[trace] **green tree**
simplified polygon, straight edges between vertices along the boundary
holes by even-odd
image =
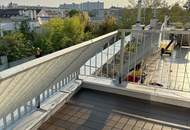
[[[0,56],[6,56],[8,53],[8,46],[5,44],[4,43],[3,39],[0,38]]]
[[[162,22],[164,21],[166,15],[169,16],[170,11],[168,7],[161,7],[163,8],[158,8],[157,11],[157,19]]]
[[[187,11],[182,8],[177,2],[175,5],[171,7],[170,13],[170,17],[172,22],[177,22],[175,23],[179,22],[178,23],[180,22],[184,24],[187,22],[189,22],[189,18],[187,17],[189,17]]]
[[[127,9],[126,7],[123,11],[122,17],[119,22],[119,26],[120,28],[131,29],[132,25],[134,25],[136,22],[137,12],[137,8]]]
[[[81,22],[81,18],[78,16],[73,16],[75,17],[65,19],[64,24],[64,36],[62,40],[65,46],[66,47],[74,45],[80,42],[84,39],[84,31],[85,27],[83,23]]]
[[[30,33],[30,29],[29,22],[27,20],[23,20],[20,25],[20,29],[19,27],[20,30],[19,31],[24,34],[28,33],[29,31]]]
[[[96,24],[91,22],[88,22],[85,27],[84,32],[85,33],[84,40],[88,40],[93,38],[97,36],[99,35],[96,33],[98,29],[97,28],[99,25]]]
[[[152,13],[153,11],[151,7],[146,7],[148,8],[144,8],[144,12],[142,18],[143,16],[142,20],[142,24],[147,25],[149,24],[151,19],[152,19],[153,15]],[[144,19],[143,20],[143,18],[144,18]]]
[[[78,43],[84,40],[87,36],[85,38],[85,33],[84,31],[85,27],[88,22],[88,18],[86,15],[80,14],[81,15],[72,16],[74,17],[64,19],[58,18],[51,19],[48,23],[43,26],[43,29],[42,34],[37,36],[35,41],[35,45],[33,46],[41,48],[43,53],[50,53],[64,48],[69,47]],[[88,35],[89,37],[89,34]]]
[[[23,20],[22,22],[21,20],[20,29],[19,27],[19,32],[20,32],[26,37],[26,41],[27,39],[30,43],[34,40],[33,36],[33,32],[32,32],[30,27],[29,22],[28,20]]]
[[[83,12],[78,15],[80,19],[81,24],[83,24],[83,26],[87,26],[89,22],[89,17],[88,13]]]
[[[35,36],[35,40],[33,42],[34,44],[32,45],[36,48],[40,48],[42,51],[42,55],[48,54],[53,52],[56,51],[53,47],[51,39],[47,37],[49,35],[46,33],[36,33]]]
[[[81,14],[80,13],[79,11],[74,9],[75,10],[70,10],[68,14],[69,14],[70,18],[71,17]]]
[[[107,16],[104,21],[104,22],[99,25],[98,34],[101,35],[111,32],[117,29],[117,26],[115,17],[111,16]]]
[[[64,48],[62,47],[64,46],[62,40],[64,33],[64,20],[60,18],[53,18],[55,19],[51,19],[48,23],[44,25],[43,30],[44,30],[42,35],[41,33],[41,39],[42,37],[43,41],[41,41],[46,43],[43,43],[48,50],[43,50],[44,53],[47,53],[52,51],[56,51]],[[44,33],[47,36],[45,37],[44,38]],[[39,44],[42,45],[42,43]],[[42,47],[41,48],[42,50]]]
[[[4,55],[6,54],[8,56],[8,60],[11,61],[19,60],[19,59],[27,57],[32,55],[32,49],[31,44],[28,43],[23,33],[18,32],[14,32],[14,33],[9,34],[5,36],[2,39],[1,37],[0,44],[0,50],[2,50]]]
[[[63,31],[64,21],[63,19],[59,18],[55,18],[51,19],[47,22],[49,23],[47,23],[43,26],[43,30],[45,28],[49,30],[50,31],[56,31],[60,32]]]

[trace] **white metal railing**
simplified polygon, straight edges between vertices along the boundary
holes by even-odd
[[[116,54],[120,53],[121,47],[121,40],[115,36],[114,39],[113,39],[107,43],[106,42],[106,47],[108,48],[104,48],[102,47],[101,51],[91,58],[81,67],[80,71],[80,75],[83,75],[90,76],[94,74],[97,76],[96,73],[97,75],[96,71],[97,71],[103,67],[106,63],[113,59]],[[125,46],[130,40],[131,35],[130,34],[126,36],[125,37],[125,44],[124,42]],[[102,73],[103,75],[102,71],[100,75],[103,76]],[[110,77],[107,75],[105,75],[105,77]],[[113,78],[117,78],[114,76],[113,74]]]
[[[67,84],[78,77],[80,67],[89,59],[101,51],[101,48],[118,34],[118,30],[114,32],[110,33],[91,40],[71,47],[42,57],[17,66],[1,72],[0,73],[0,129],[5,129],[11,124],[12,124],[19,119],[24,115],[29,112],[33,110],[38,104],[40,98],[40,102],[45,100],[52,95],[58,91]]]
[[[190,31],[169,30],[165,30],[163,27],[163,30],[145,30],[134,32],[139,33],[134,41],[132,35],[127,36],[127,40],[125,37],[124,47],[125,51],[124,52],[124,57],[122,58],[121,51],[121,39],[113,44],[108,43],[108,48],[104,50],[97,54],[88,61],[86,63],[81,69],[80,71],[82,75],[103,77],[113,79],[113,80],[118,79],[120,75],[127,83],[133,82],[144,85],[152,87],[159,87],[165,89],[187,92],[190,92],[190,42],[189,44],[190,38]],[[171,46],[171,56],[167,54],[161,55],[161,51],[160,42],[165,40],[165,35],[169,36],[173,33],[177,38]],[[135,30],[120,30],[129,33],[133,33]],[[131,73],[137,71],[138,75]],[[132,80],[129,79],[129,75],[131,75]],[[121,68],[122,63],[123,65],[123,70]],[[124,59],[123,63],[120,59]],[[171,42],[167,38],[168,42]],[[128,48],[134,48],[131,50]]]
[[[166,17],[165,20],[161,26],[161,29],[159,30],[164,31],[167,26],[167,23],[168,19]],[[162,40],[163,34],[164,33],[160,33],[159,40],[159,44],[158,44],[160,47],[160,41]]]
[[[122,57],[121,56],[121,40],[119,39],[120,40],[114,42],[114,44],[110,43],[107,43],[108,48],[102,50],[101,52],[97,54],[86,62],[81,68],[80,70],[80,74],[83,75],[91,76],[93,75],[103,77],[111,78],[115,79],[118,78],[120,71],[121,64],[120,61]],[[126,36],[125,34],[124,38],[124,48],[126,48],[128,44],[129,45],[136,44],[131,41],[135,38],[133,37],[135,36],[131,35],[133,33],[138,34],[135,42],[139,41],[137,42],[138,46],[135,51],[139,52],[137,53],[131,53],[128,55],[126,55],[122,58],[124,58],[124,68],[122,69],[123,73],[127,73],[139,62],[150,53],[154,47],[158,44],[158,36],[152,35],[152,31],[146,30],[141,31],[135,30],[137,31],[127,30],[119,30],[122,32],[126,32],[124,33],[129,35]],[[155,31],[155,34],[159,35],[161,31]],[[114,73],[113,73],[109,71],[114,71]],[[126,50],[124,53],[126,54]],[[112,73],[111,75],[109,74]]]

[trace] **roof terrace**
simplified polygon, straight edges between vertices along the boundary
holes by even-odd
[[[190,50],[189,43],[189,31],[168,30],[165,22],[160,29],[152,30],[149,27],[144,30],[118,30],[91,40],[37,59],[28,62],[1,72],[0,73],[0,129],[7,130],[11,129],[20,130],[38,130],[79,129],[121,129],[128,130],[132,129],[136,130],[140,129],[145,130],[160,130],[190,129],[189,112],[190,105],[189,100],[190,95],[189,90],[190,86],[189,77],[189,54]],[[173,40],[169,38],[171,34],[176,36]],[[162,41],[168,41],[167,45],[162,45]]]

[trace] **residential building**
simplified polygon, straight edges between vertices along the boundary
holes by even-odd
[[[43,9],[37,14],[37,15],[39,23],[42,24],[43,24],[49,21],[49,19],[57,17],[64,17],[63,13],[60,12],[62,11],[57,10]]]
[[[40,26],[39,25],[39,24],[37,20],[38,20],[37,18],[37,14],[42,10],[40,9],[32,9],[16,8],[7,8],[5,9],[0,9],[0,28],[1,32],[6,31],[11,31],[19,28],[21,21],[25,20],[29,21],[30,28],[33,29]]]
[[[79,4],[74,3],[68,4],[65,3],[65,4],[60,5],[61,10],[62,9],[69,10],[73,10],[73,9],[77,10],[86,11],[90,11],[95,10],[104,9],[104,2],[99,2],[101,1],[95,2],[88,2],[90,1]]]
[[[117,7],[112,7],[106,10],[105,11],[105,15],[107,16],[111,16],[115,17],[118,22],[122,17],[123,12],[123,8]]]
[[[81,10],[87,11],[96,10],[104,9],[104,3],[99,1],[97,2],[91,2],[87,1],[89,2],[85,2],[81,4]]]
[[[11,20],[13,18],[23,17],[27,18],[31,20],[36,20],[37,16],[37,15],[40,11],[40,9],[26,9],[22,8],[24,9],[12,8],[14,9],[0,9],[0,19],[7,19]]]
[[[60,7],[60,10],[64,10],[68,11],[72,10],[76,10],[88,12],[91,20],[94,22],[102,22],[104,20],[105,16],[104,6],[104,2],[96,1],[98,2],[93,2],[87,1],[89,2],[85,2],[78,4],[77,3],[65,4],[67,3],[60,5],[59,9]]]
[[[98,9],[100,10],[95,10],[89,11],[89,14],[91,21],[96,22],[102,22],[105,18],[105,10],[103,9]]]
[[[89,11],[89,15],[92,21],[95,22],[101,22],[106,18],[104,17],[111,16],[115,17],[116,21],[119,21],[122,17],[123,12],[123,8],[113,7],[112,7],[108,9],[96,9]]]
[[[8,4],[7,8],[11,9],[16,8],[19,6],[17,5],[19,4],[15,3],[12,2]]]
[[[65,4],[67,3],[60,5],[61,10],[62,9],[69,10],[81,10],[81,8],[80,4],[73,3],[69,4]]]

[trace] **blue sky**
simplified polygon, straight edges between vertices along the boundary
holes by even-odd
[[[13,2],[23,5],[39,5],[54,6],[58,6],[60,4],[67,3],[71,3],[73,2],[78,3],[84,1],[89,1],[87,0],[0,0],[0,5],[7,5],[8,3],[12,1]],[[100,1],[104,1],[105,5],[106,9],[107,8],[111,6],[120,6],[122,7],[127,6],[128,2],[128,0],[98,0]],[[176,1],[185,1],[183,0],[165,0],[171,3],[174,3]],[[99,1],[97,0],[89,0],[92,1]]]

